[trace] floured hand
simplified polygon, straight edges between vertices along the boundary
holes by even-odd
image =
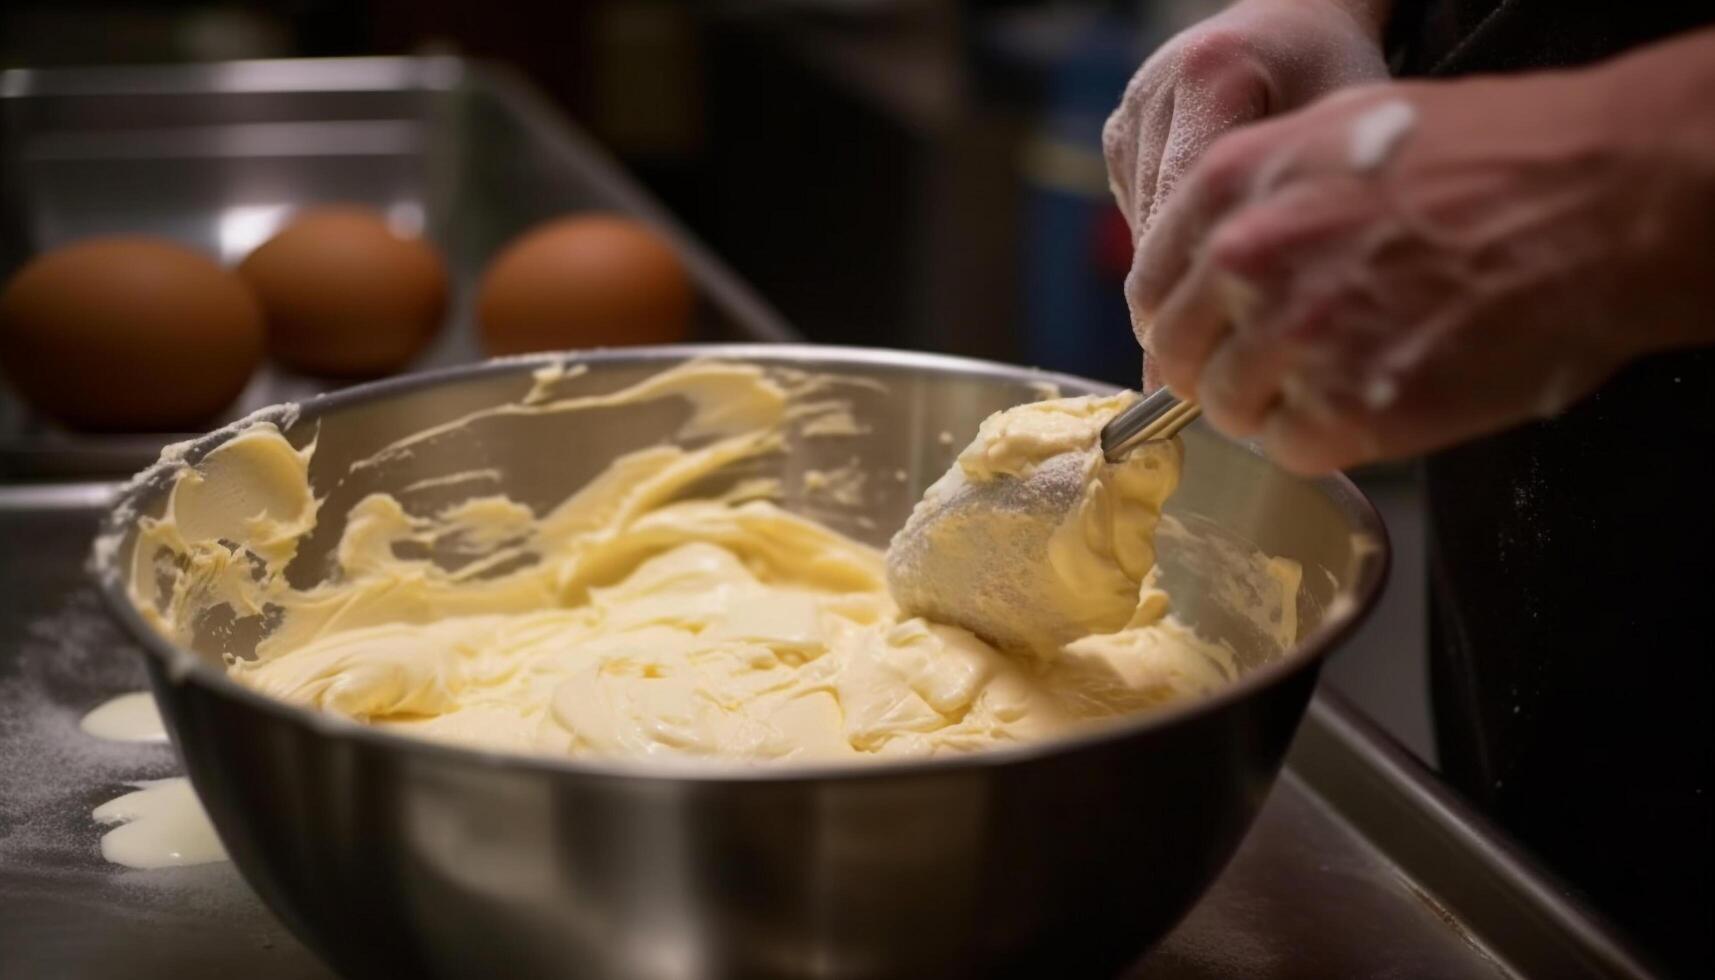
[[[1379,37],[1387,0],[1242,0],[1229,9],[1177,35],[1153,55],[1136,74],[1104,130],[1104,148],[1111,188],[1132,230],[1134,243],[1144,236],[1175,185],[1214,140],[1240,125],[1298,108],[1339,87],[1387,77]],[[1146,332],[1133,294],[1140,270],[1135,261],[1125,288],[1140,341]]]
[[[1374,86],[1340,93],[1302,111],[1226,136],[1211,148],[1140,243],[1135,300],[1153,321],[1146,345],[1174,390],[1197,396],[1214,425],[1235,436],[1258,436],[1271,456],[1294,470],[1313,472],[1423,452],[1559,410],[1591,390],[1627,360],[1649,351],[1708,341],[1715,190],[1715,118],[1683,69],[1651,66],[1648,53],[1600,69],[1517,78]]]

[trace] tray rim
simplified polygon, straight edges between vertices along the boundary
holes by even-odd
[[[1450,924],[1517,976],[1564,978],[1579,976],[1655,980],[1669,975],[1517,841],[1471,805],[1405,747],[1330,685],[1322,685],[1314,696],[1284,766],[1402,872],[1423,900],[1451,916]]]
[[[499,62],[451,55],[268,59],[219,62],[98,67],[14,68],[0,71],[0,113],[33,99],[124,97],[178,97],[219,94],[484,91],[539,141],[544,161],[569,173],[614,210],[642,218],[675,245],[705,301],[736,329],[738,342],[781,343],[803,341],[804,335],[639,184],[606,149],[563,113],[523,74]],[[137,467],[139,453],[151,458],[163,445],[196,436],[193,431],[134,433],[115,436],[53,428],[44,432],[0,435],[0,478],[58,480],[124,475]]]

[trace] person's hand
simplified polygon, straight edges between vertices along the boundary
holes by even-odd
[[[1225,11],[1178,34],[1149,58],[1131,81],[1120,105],[1104,126],[1104,150],[1111,188],[1137,243],[1177,182],[1214,140],[1237,126],[1298,108],[1339,87],[1387,77],[1379,39],[1386,0],[1242,0]],[[1134,260],[1126,291],[1129,302],[1140,269]],[[1131,303],[1133,322],[1141,341],[1144,330],[1135,303]]]
[[[1502,80],[1382,85],[1343,92],[1298,113],[1235,132],[1210,148],[1141,243],[1136,298],[1152,323],[1145,345],[1176,393],[1197,396],[1213,425],[1236,437],[1257,436],[1270,456],[1295,471],[1316,472],[1423,452],[1564,408],[1640,353],[1696,342],[1715,305],[1709,256],[1715,253],[1715,114],[1690,93],[1675,101],[1621,67]]]

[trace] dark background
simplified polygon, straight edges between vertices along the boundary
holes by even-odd
[[[1100,156],[1099,129],[1130,73],[1160,37],[1221,3],[1215,0],[1116,3],[919,0],[577,0],[544,6],[450,0],[283,0],[246,4],[190,3],[116,4],[54,1],[10,3],[0,15],[0,65],[33,67],[399,53],[453,53],[505,62],[522,72],[610,149],[701,237],[814,340],[949,351],[1031,363],[1134,385],[1139,365],[1119,290],[1129,256],[1129,235],[1108,197]]]

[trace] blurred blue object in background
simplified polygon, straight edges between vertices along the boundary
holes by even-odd
[[[1139,383],[1141,362],[1123,297],[1123,284],[1131,253],[1130,233],[1110,194],[1101,153],[1101,127],[1148,48],[1138,24],[1127,18],[1104,12],[1085,21],[1053,55],[1047,67],[1045,99],[1036,132],[1026,146],[1023,170],[1026,199],[1021,255],[1025,305],[1024,352],[1029,361],[1040,366],[1135,387]]]

